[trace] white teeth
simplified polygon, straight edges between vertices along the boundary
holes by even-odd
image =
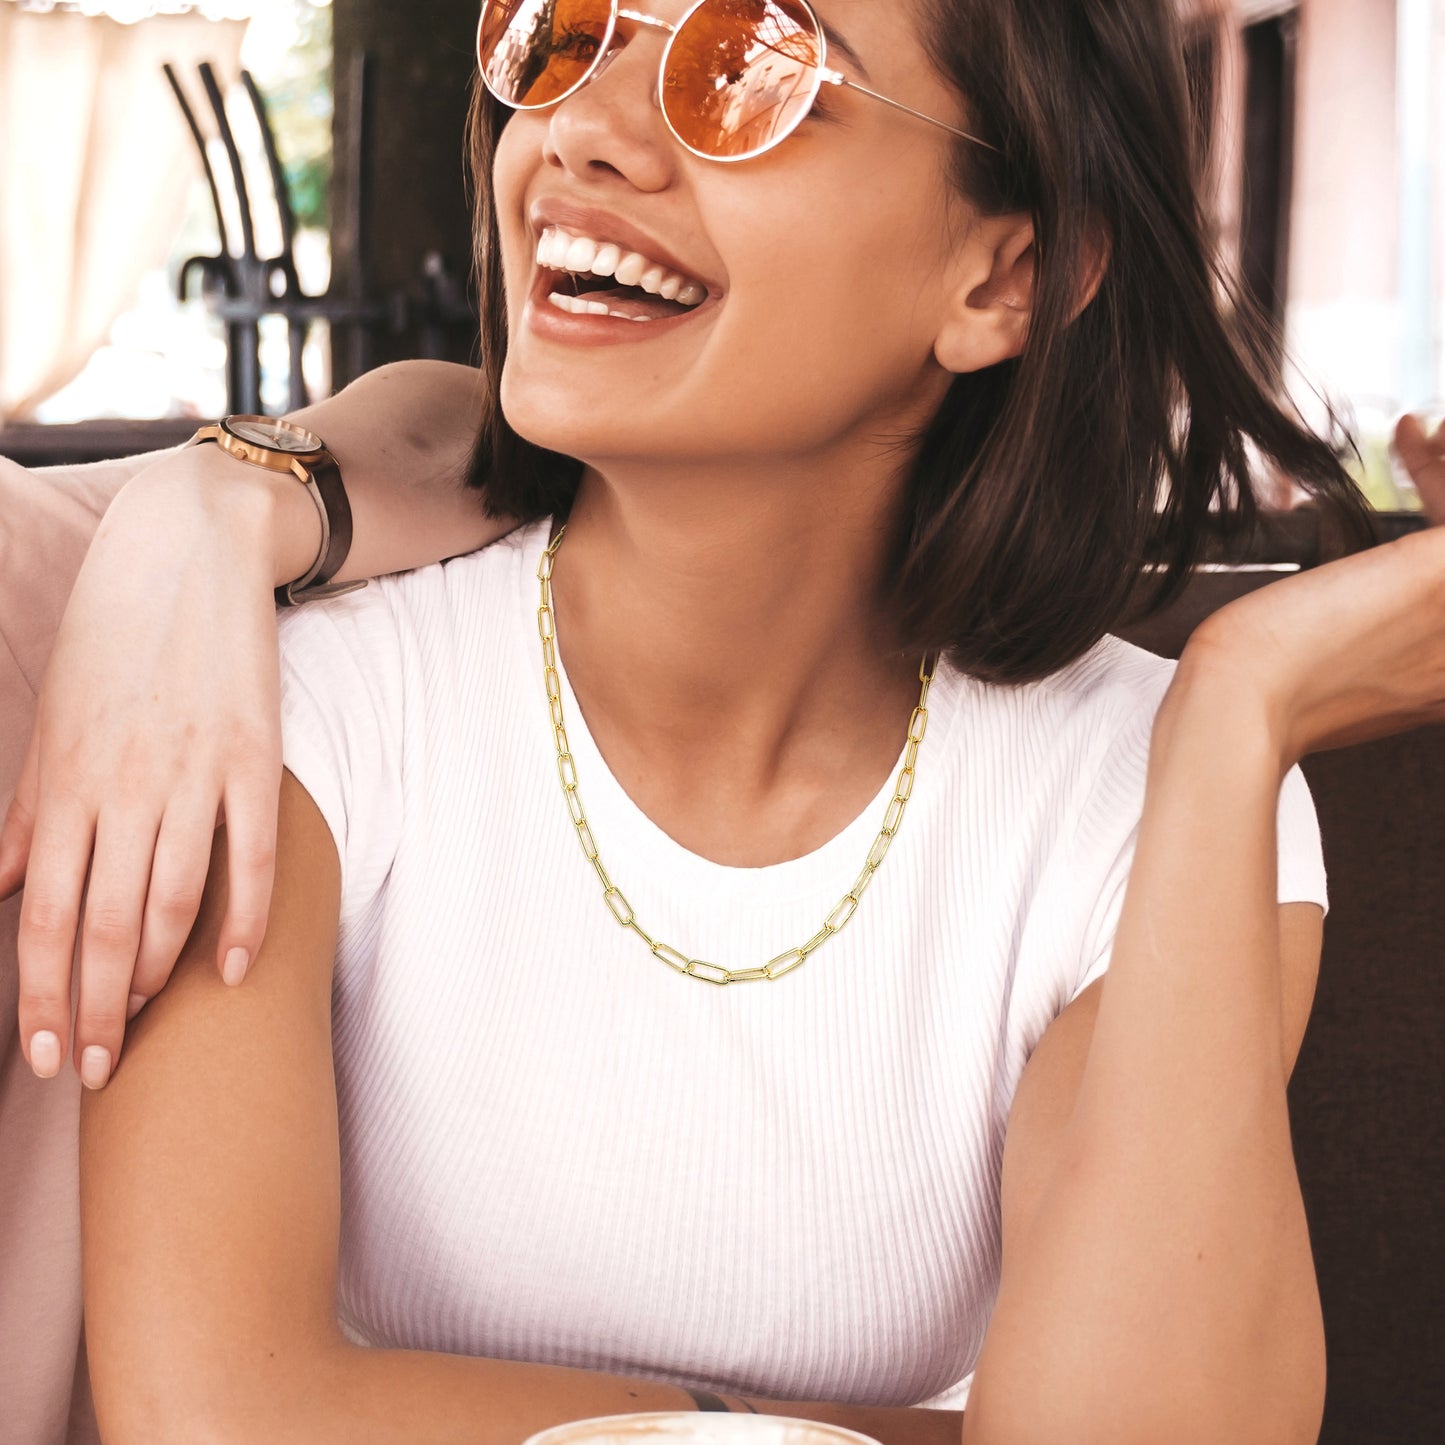
[[[585,298],[569,296],[563,293],[552,293],[547,300],[559,309],[574,315],[606,315],[617,319],[645,323],[653,318],[630,316],[612,310],[603,303],[590,301]]]
[[[649,293],[691,308],[701,305],[709,294],[705,286],[638,253],[625,251],[620,245],[572,235],[558,227],[548,227],[539,239],[536,252],[536,264],[541,268],[615,279],[621,286],[638,287]]]
[[[614,272],[615,278],[620,285],[634,287],[638,285],[648,267],[647,259],[636,253],[629,253],[622,258]]]
[[[590,272],[599,248],[597,243],[585,238],[578,238],[573,240],[569,246],[563,268],[574,273]]]

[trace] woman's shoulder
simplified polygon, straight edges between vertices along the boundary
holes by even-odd
[[[513,723],[518,652],[536,634],[522,581],[530,548],[542,545],[523,528],[520,535],[501,539],[481,551],[412,572],[375,580],[359,592],[311,603],[281,615],[280,705],[285,766],[295,775],[327,820],[342,861],[345,916],[370,905],[397,854],[411,796],[429,807],[426,776],[453,778],[467,758],[498,755],[481,744]]]
[[[1133,721],[1152,722],[1175,673],[1178,664],[1113,636],[1106,636],[1079,658],[1041,679],[1021,684],[985,683],[954,673],[955,685],[973,696],[968,705],[974,712],[993,716],[999,726],[1015,732],[1043,733],[1056,739],[1078,728],[1088,732]]]
[[[551,518],[520,526],[477,549],[416,570],[377,579],[376,588],[397,612],[420,611],[444,598],[463,601],[492,592],[503,592],[511,602],[526,576],[535,570],[536,560],[551,526]]]
[[[408,572],[372,579],[362,590],[307,604],[280,616],[283,660],[293,665],[324,666],[338,643],[368,670],[399,667],[405,655],[456,652],[474,659],[490,642],[512,637],[523,609],[525,572],[545,521],[521,527],[478,550]]]
[[[1112,635],[1107,635],[1085,654],[1041,682],[1039,686],[1067,706],[1107,709],[1115,708],[1157,707],[1175,674],[1177,663]]]
[[[987,683],[951,672],[950,705],[940,719],[960,806],[973,819],[981,809],[1001,808],[1007,829],[1015,834],[1029,820],[1048,836],[1072,829],[1080,818],[1101,810],[1124,827],[1131,826],[1141,804],[1155,719],[1176,668],[1175,663],[1109,635],[1072,662],[1044,678],[1021,684]]]

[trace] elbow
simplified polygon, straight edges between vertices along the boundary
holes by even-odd
[[[165,1331],[135,1331],[124,1319],[109,1321],[104,1310],[92,1308],[86,1322],[86,1346],[93,1402],[101,1439],[108,1445],[179,1445],[184,1440],[200,1445],[221,1445],[228,1440],[222,1422],[212,1419],[206,1402],[219,1396],[204,1360],[197,1360],[194,1343],[186,1350]]]
[[[109,1445],[239,1445],[244,1440],[262,1438],[246,1434],[242,1414],[219,1408],[220,1391],[207,1400],[194,1380],[181,1382],[178,1371],[174,1382],[163,1382],[159,1377],[133,1380],[121,1388],[107,1388],[94,1381],[95,1410],[101,1438]]]
[[[1216,1387],[1206,1404],[1185,1405],[1177,1398],[1160,1400],[1157,1385],[1138,1392],[1122,1392],[1101,1409],[1071,1408],[1066,1402],[1038,1400],[1016,1409],[1016,1401],[1000,1409],[971,1397],[965,1419],[964,1445],[1056,1445],[1065,1440],[1077,1445],[1211,1445],[1227,1440],[1232,1445],[1318,1445],[1323,1415],[1323,1389],[1296,1392],[1287,1388],[1270,1398],[1242,1399]]]
[[[218,1382],[212,1391],[193,1379],[182,1387],[177,1379],[177,1390],[156,1389],[154,1384],[95,1394],[96,1416],[104,1445],[255,1445],[262,1441],[275,1445],[298,1439],[286,1419],[289,1414],[293,1425],[301,1410],[289,1411],[277,1400],[262,1402],[234,1389],[234,1381]]]
[[[182,1344],[173,1335],[168,1341],[150,1340],[117,1356],[100,1349],[90,1350],[92,1388],[100,1437],[109,1445],[257,1445],[282,1445],[307,1439],[308,1406],[316,1406],[324,1372],[322,1359],[308,1351],[271,1349],[249,1352],[216,1344],[198,1349],[196,1340]]]
[[[1268,1351],[1270,1367],[1235,1371],[1195,1368],[1176,1360],[1172,1368],[1130,1368],[1148,1355],[1142,1350],[1134,1362],[1117,1357],[1113,1369],[1103,1362],[1083,1376],[1036,1369],[1017,1372],[1007,1380],[980,1370],[965,1416],[964,1445],[1137,1445],[1219,1445],[1317,1445],[1323,1421],[1326,1375],[1323,1331]]]
[[[227,1429],[213,1430],[207,1424],[173,1408],[162,1413],[114,1415],[97,1409],[97,1418],[105,1445],[183,1445],[238,1445],[243,1438],[239,1431]]]
[[[1085,1414],[1077,1410],[1025,1409],[1001,1420],[996,1411],[986,1418],[970,1401],[971,1422],[965,1412],[964,1445],[1060,1445],[1152,1445],[1219,1445],[1222,1440],[1234,1445],[1318,1445],[1323,1406],[1283,1412],[1273,1405],[1253,1418],[1225,1424],[1231,1412],[1216,1399],[1212,1408],[1186,1413],[1175,1401],[1163,1409],[1152,1409],[1153,1402],[1121,1400],[1104,1412]]]

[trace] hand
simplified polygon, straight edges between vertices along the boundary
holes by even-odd
[[[103,1083],[119,1055],[127,1016],[162,988],[194,921],[207,870],[213,829],[223,817],[230,832],[230,904],[219,942],[218,965],[236,982],[261,942],[269,910],[280,764],[277,646],[271,588],[302,575],[315,558],[322,534],[315,506],[294,478],[244,465],[209,445],[167,455],[136,477],[113,503],[78,580],[57,640],[25,769],[0,837],[0,899],[27,885],[20,934],[20,1027],[28,1062],[44,1078],[56,1074],[69,1047],[71,961],[88,871],[75,1054],[79,1068],[92,1048],[90,1082]],[[467,368],[416,360],[381,368],[294,418],[324,435],[343,470],[355,522],[354,545],[337,581],[415,568],[484,545],[514,525],[487,515],[478,495],[462,487],[476,414],[478,374]]]
[[[1445,719],[1445,529],[1431,529],[1271,585],[1223,608],[1200,627],[1184,653],[1178,681],[1184,692],[1199,682],[1217,699],[1220,689],[1241,706],[1263,703],[1265,723],[1284,769],[1309,753],[1369,740]]]
[[[272,538],[279,495],[298,503],[299,551],[314,550],[315,512],[304,491],[287,478],[284,495],[259,468],[238,469],[247,478],[225,486],[198,485],[193,470],[214,465],[205,448],[194,462],[144,473],[125,488],[107,513],[80,573],[52,653],[23,774],[0,837],[0,897],[26,884],[19,931],[19,1024],[28,1061],[40,1077],[53,1077],[69,1050],[72,958],[80,930],[79,1004],[73,1050],[76,1067],[89,1087],[103,1087],[120,1055],[127,1019],[163,987],[197,916],[216,826],[223,817],[231,834],[229,900],[217,961],[228,981],[238,983],[263,936],[269,905],[281,763]]]
[[[1441,423],[1432,436],[1427,434],[1425,427],[1418,417],[1407,415],[1399,422],[1395,435],[1395,447],[1398,455],[1410,474],[1420,496],[1424,510],[1434,525],[1445,525],[1445,422]]]

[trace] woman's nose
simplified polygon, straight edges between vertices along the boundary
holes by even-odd
[[[658,92],[660,59],[666,36],[654,36],[649,29],[621,44],[585,85],[557,105],[551,113],[543,158],[583,180],[604,173],[617,174],[641,191],[664,190],[675,174],[679,152],[663,117]]]

